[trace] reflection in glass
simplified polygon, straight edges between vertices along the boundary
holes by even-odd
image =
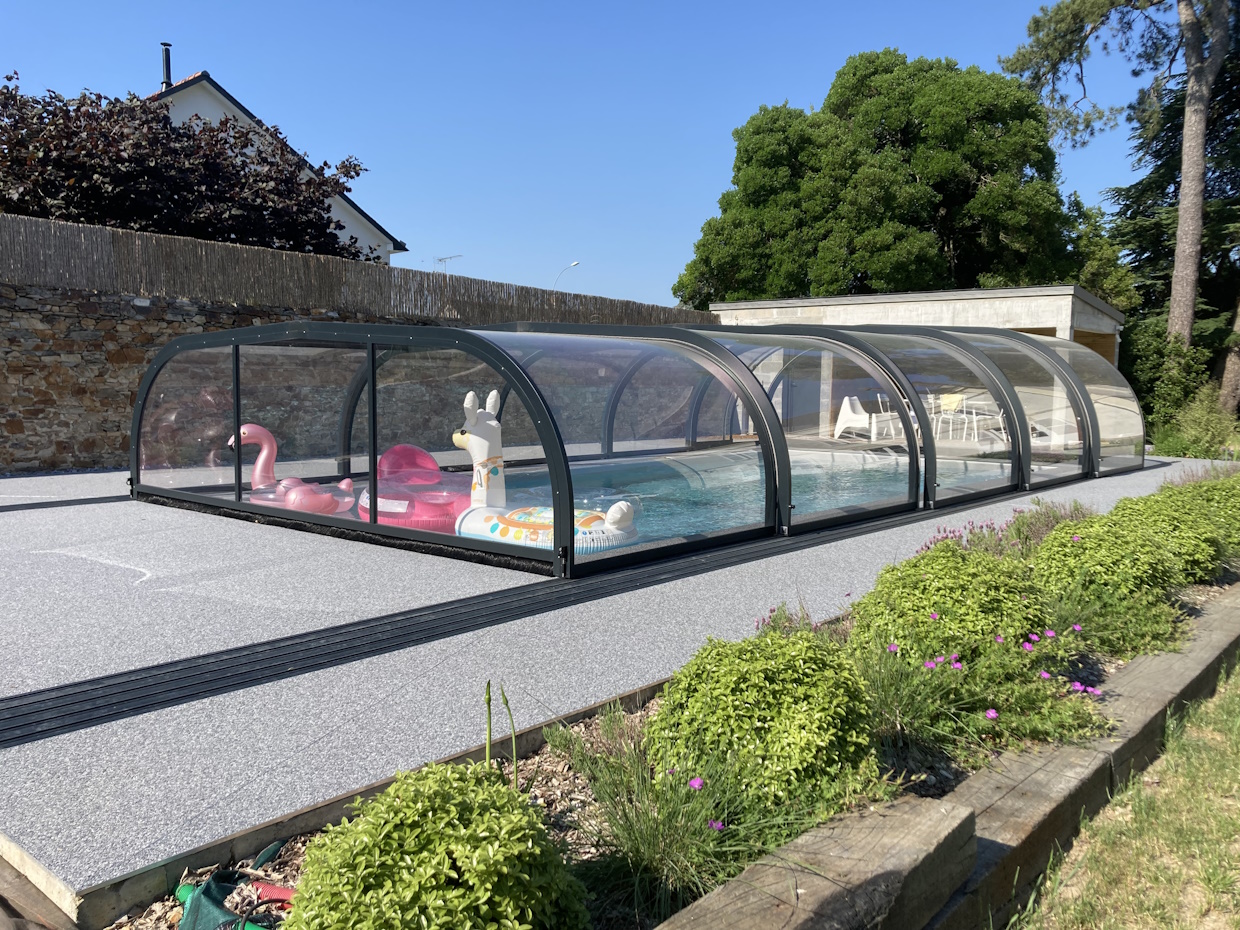
[[[955,335],[983,353],[1002,371],[1014,388],[1029,426],[1032,467],[1031,483],[1083,474],[1086,468],[1081,419],[1073,404],[1068,388],[1051,364],[1034,350],[1013,339],[999,335],[959,332]]]
[[[187,350],[172,357],[157,374],[146,398],[139,431],[139,478],[142,483],[158,487],[233,496],[235,478],[233,453],[228,445],[233,429],[232,347]]]
[[[1033,337],[1053,348],[1071,367],[1085,385],[1097,414],[1100,433],[1101,472],[1106,472],[1138,467],[1144,462],[1144,425],[1139,403],[1123,375],[1095,351],[1079,344],[1052,337],[1037,335]]]
[[[242,500],[253,504],[342,519],[357,519],[355,484],[365,481],[366,472],[341,474],[338,463],[340,413],[355,375],[367,365],[366,348],[298,342],[245,345],[240,348],[241,425],[239,446],[242,459]]]
[[[793,523],[801,523],[910,502],[909,460],[910,452],[898,406],[904,402],[893,383],[855,351],[817,338],[710,330],[702,331],[741,359],[762,384],[780,417],[789,448],[791,464]]]
[[[760,445],[730,377],[710,359],[685,346],[657,340],[550,333],[488,331],[478,333],[498,345],[520,362],[547,401],[565,442],[578,517],[574,535],[575,554],[586,559],[620,548],[639,549],[766,525],[767,475]],[[601,536],[586,532],[583,519],[600,529]],[[616,532],[627,526],[630,512],[633,534]]]
[[[856,331],[856,335],[885,353],[912,383],[926,410],[935,445],[937,494],[939,500],[954,494],[1016,486],[1017,478],[1012,467],[1012,444],[1004,410],[962,352],[921,336]]]

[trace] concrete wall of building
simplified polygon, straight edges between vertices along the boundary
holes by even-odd
[[[1114,365],[1118,359],[1118,343],[1124,320],[1123,314],[1078,286],[1060,286],[929,292],[779,300],[764,300],[712,303],[710,307],[724,325],[875,325],[949,327],[992,327],[1047,334],[1082,343],[1099,352]]]

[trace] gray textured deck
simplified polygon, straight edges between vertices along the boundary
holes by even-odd
[[[870,588],[880,567],[913,554],[939,523],[958,526],[973,520],[1006,518],[1027,497],[945,515],[527,618],[490,629],[0,751],[0,830],[73,888],[81,888],[479,742],[483,736],[482,692],[487,678],[505,682],[519,728],[666,676],[690,657],[707,636],[739,638],[752,631],[754,618],[779,600],[803,601],[816,617],[830,614]],[[122,503],[0,514],[4,589],[22,585],[0,628],[0,654],[5,655],[4,694],[210,648],[267,638],[292,631],[536,580],[533,576],[148,505]],[[1153,463],[1142,472],[1041,492],[1041,498],[1083,501],[1103,510],[1122,497],[1147,493],[1185,466]],[[311,559],[316,568],[307,578],[296,569]],[[54,493],[26,483],[20,493]]]

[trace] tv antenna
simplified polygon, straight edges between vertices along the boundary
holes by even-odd
[[[441,269],[446,275],[447,262],[462,257],[462,254],[456,254],[454,255],[439,257],[435,257],[434,262],[438,265],[442,266]]]

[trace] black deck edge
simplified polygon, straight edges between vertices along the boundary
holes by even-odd
[[[0,505],[0,513],[28,511],[66,507],[122,502],[131,500],[129,494],[71,499],[62,499],[21,504]]]

